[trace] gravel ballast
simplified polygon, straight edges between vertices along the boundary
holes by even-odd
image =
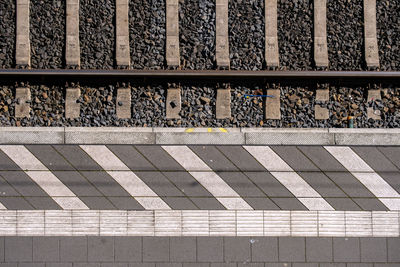
[[[15,0],[0,0],[0,61],[0,68],[11,68],[15,66],[14,54],[15,50],[15,25],[16,17]]]
[[[312,5],[313,1],[307,0],[278,0],[278,38],[280,62],[280,66],[282,70],[311,70],[313,67],[312,57],[313,41],[312,33],[313,27],[313,10]]]
[[[338,71],[347,70],[362,70],[364,65],[363,38],[363,0],[327,0],[327,32],[329,61],[330,65],[329,69]]]
[[[113,69],[114,65],[115,38],[115,28],[114,24],[115,18],[115,0],[104,0],[100,1],[96,0],[80,0],[80,34],[81,66],[82,69]]]
[[[129,0],[129,24],[130,44],[131,64],[131,68],[136,69],[161,69],[165,67],[165,52],[166,32],[165,25],[166,21],[165,14],[165,0]]]
[[[31,0],[30,5],[30,9],[31,17],[37,19],[31,19],[30,22],[31,57],[31,67],[41,69],[52,69],[63,68],[63,51],[65,44],[65,1],[57,0],[58,1],[50,0]]]
[[[215,38],[216,34],[215,25],[216,14],[215,7],[215,0],[207,0],[203,1],[193,0],[185,0],[180,2],[179,7],[179,21],[180,47],[181,67],[184,69],[199,70],[215,68]]]
[[[259,70],[263,69],[264,62],[265,44],[264,32],[265,27],[264,18],[264,0],[229,0],[229,35],[230,59],[231,69],[236,70]]]
[[[378,42],[380,53],[380,69],[384,71],[396,71],[400,70],[400,27],[399,29],[400,21],[400,1],[377,1],[377,34]]]
[[[281,89],[281,120],[264,120],[265,99],[261,97],[254,97],[246,98],[245,94],[266,95],[266,85],[247,83],[231,84],[231,104],[232,118],[217,121],[215,113],[216,93],[217,88],[225,88],[227,84],[203,83],[180,83],[182,107],[180,114],[182,119],[165,120],[165,108],[167,88],[172,88],[176,86],[163,83],[157,84],[115,84],[98,87],[87,85],[81,85],[81,96],[78,101],[81,105],[80,118],[74,119],[65,119],[64,85],[17,85],[30,87],[32,96],[31,105],[31,117],[16,120],[14,116],[15,105],[17,101],[14,97],[16,85],[6,85],[0,86],[0,126],[73,126],[96,127],[102,126],[163,127],[259,127],[324,128],[330,127],[348,128],[348,116],[354,116],[354,128],[400,128],[400,88],[390,86],[376,87],[351,87],[332,85],[320,85],[319,88],[330,88],[330,99],[328,103],[316,103],[315,98],[316,85],[268,84],[269,88]],[[133,116],[129,119],[116,119],[116,98],[117,88],[130,86],[132,103],[131,110]],[[330,109],[330,119],[322,121],[318,121],[314,119],[315,104],[319,104]],[[382,100],[367,102],[367,94],[368,88],[381,89]],[[375,121],[367,118],[367,110],[370,106],[381,112],[382,121]]]

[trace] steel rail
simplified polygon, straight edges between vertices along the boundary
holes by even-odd
[[[98,78],[107,79],[149,79],[215,79],[226,80],[245,79],[258,80],[262,79],[267,80],[287,80],[294,79],[307,81],[311,79],[314,80],[360,80],[387,80],[400,79],[400,71],[393,72],[363,71],[265,71],[253,71],[231,70],[227,71],[221,70],[198,70],[194,71],[190,70],[73,70],[69,69],[51,70],[46,70],[8,69],[0,69],[0,79],[36,79],[40,80],[47,79],[100,79]]]

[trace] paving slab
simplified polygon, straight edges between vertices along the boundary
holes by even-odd
[[[359,238],[333,238],[333,257],[334,262],[360,262],[360,243]]]
[[[327,4],[326,0],[314,0],[314,60],[317,67],[328,67],[329,63],[328,56],[327,40],[326,25],[326,14]]]
[[[278,260],[278,238],[276,237],[262,237],[258,238],[254,238],[252,244],[251,243],[252,261],[255,262],[277,262]]]
[[[80,53],[79,30],[79,1],[73,0],[67,0],[66,5],[66,44],[65,57],[66,65],[68,65],[80,67]]]
[[[117,0],[116,3],[116,44],[116,64],[119,66],[123,66],[130,67],[130,56],[129,33],[129,0]]]

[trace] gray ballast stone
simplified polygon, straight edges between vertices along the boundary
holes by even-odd
[[[11,68],[15,66],[15,61],[14,57],[15,49],[15,42],[16,36],[15,38],[16,16],[16,8],[14,0],[0,0],[0,15],[1,19],[0,22],[0,68]]]

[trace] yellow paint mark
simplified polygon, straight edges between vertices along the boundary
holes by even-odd
[[[190,133],[194,131],[194,129],[192,128],[190,128],[185,131],[186,133]]]
[[[228,132],[227,130],[223,128],[219,128],[220,131],[225,133]]]
[[[209,133],[212,132],[212,128],[208,128],[208,131]]]

